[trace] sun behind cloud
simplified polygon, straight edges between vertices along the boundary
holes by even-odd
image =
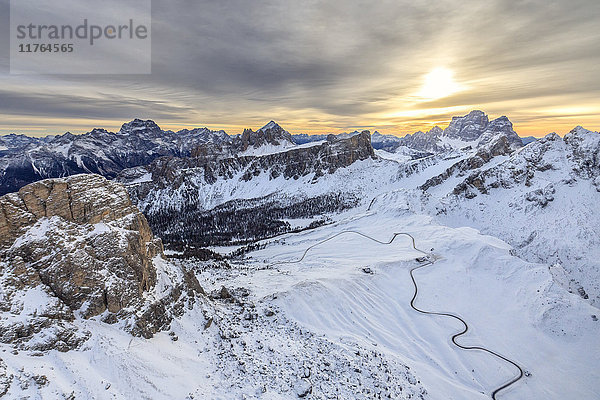
[[[455,81],[453,71],[444,67],[439,67],[434,69],[425,75],[423,85],[417,94],[418,97],[428,101],[447,97],[463,89],[461,85]]]

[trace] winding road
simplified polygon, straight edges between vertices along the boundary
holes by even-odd
[[[452,336],[451,340],[454,345],[464,350],[478,350],[489,354],[512,365],[518,370],[518,374],[513,378],[501,386],[495,389],[491,394],[492,400],[497,400],[497,394],[501,391],[511,386],[524,377],[524,370],[514,361],[492,350],[478,346],[468,346],[462,345],[455,340],[468,332],[469,326],[463,318],[455,314],[443,312],[428,311],[417,308],[415,304],[418,294],[418,286],[413,272],[433,264],[430,254],[416,247],[416,243],[414,238],[411,234],[403,232],[395,233],[389,241],[385,242],[374,238],[361,232],[352,230],[345,230],[308,247],[299,259],[291,261],[281,261],[269,264],[269,266],[284,264],[298,263],[304,260],[310,250],[339,236],[345,234],[355,234],[376,242],[380,244],[389,245],[399,236],[405,236],[411,239],[413,249],[425,255],[428,261],[409,270],[410,276],[415,289],[414,294],[410,302],[410,306],[416,311],[422,314],[441,316],[452,318],[460,322],[463,326],[462,330]]]

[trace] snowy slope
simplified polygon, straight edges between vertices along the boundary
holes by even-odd
[[[590,318],[596,309],[554,283],[546,265],[528,263],[511,255],[511,246],[469,228],[449,228],[436,224],[431,217],[419,213],[422,198],[418,191],[398,191],[380,196],[367,213],[364,207],[338,215],[332,225],[267,241],[264,249],[252,252],[226,269],[210,262],[182,261],[195,270],[200,283],[213,299],[198,305],[171,324],[171,330],[147,339],[133,338],[117,327],[90,320],[75,321],[93,334],[83,349],[64,353],[52,351],[44,355],[2,353],[3,366],[10,378],[9,397],[51,398],[72,393],[77,397],[126,399],[132,397],[153,398],[276,399],[333,397],[367,399],[379,396],[401,399],[483,399],[517,372],[509,365],[481,352],[459,350],[448,339],[460,326],[446,318],[419,314],[409,306],[414,291],[408,271],[418,264],[409,240],[401,237],[391,245],[382,245],[353,234],[341,235],[312,249],[301,263],[273,264],[299,259],[308,247],[345,230],[357,230],[386,242],[395,231],[413,234],[418,248],[432,249],[438,261],[415,274],[419,287],[418,305],[425,309],[449,311],[461,315],[470,325],[470,333],[460,341],[488,347],[522,364],[528,376],[498,396],[504,399],[593,399],[600,381],[594,367],[600,364],[600,354],[588,350],[600,346],[600,323]],[[47,379],[47,385],[34,382]]]
[[[471,225],[485,232],[502,238],[514,246],[518,254],[531,261],[552,264],[557,279],[571,291],[589,299],[595,305],[600,304],[600,237],[598,229],[600,225],[600,215],[597,211],[597,205],[600,201],[598,156],[600,152],[600,134],[577,127],[562,139],[555,133],[530,144],[509,158],[498,158],[476,170],[466,177],[451,176],[441,185],[427,190],[435,200],[431,212],[438,214],[439,221],[452,226]]]
[[[305,233],[285,236],[249,256],[256,265],[268,265],[274,262],[298,260],[307,248],[344,230],[357,230],[384,241],[389,240],[394,232],[409,232],[414,236],[418,247],[433,250],[439,260],[429,268],[417,273],[420,289],[418,304],[424,308],[458,313],[468,321],[472,332],[461,340],[467,344],[485,345],[519,362],[530,376],[502,394],[502,398],[593,398],[600,379],[590,366],[599,365],[600,355],[596,352],[586,352],[586,348],[596,348],[600,343],[600,323],[592,319],[595,309],[575,295],[570,294],[554,283],[546,265],[527,263],[511,255],[507,244],[468,228],[453,229],[437,225],[430,217],[412,213],[420,202],[418,193],[401,192],[380,197],[368,213],[351,213],[333,225]],[[452,320],[418,314],[408,306],[413,293],[408,269],[416,265],[414,259],[420,254],[411,249],[409,240],[403,238],[388,247],[349,233],[313,248],[301,263],[275,264],[276,270],[268,269],[237,276],[233,284],[251,288],[259,298],[270,299],[276,293],[276,302],[286,314],[312,331],[343,343],[357,342],[406,361],[420,379],[432,399],[482,399],[516,373],[511,367],[485,354],[460,350],[450,344],[447,338],[460,327]],[[373,271],[372,275],[362,271],[366,267]],[[216,279],[215,287],[224,282]]]

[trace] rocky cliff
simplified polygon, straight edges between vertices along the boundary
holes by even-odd
[[[510,139],[504,135],[499,135],[494,137],[486,144],[476,149],[476,151],[452,165],[443,172],[427,180],[420,188],[425,191],[442,183],[453,176],[461,177],[470,172],[484,166],[495,157],[500,156],[509,156],[514,150],[511,146]]]
[[[150,305],[146,298],[156,287],[157,271],[154,262],[161,262],[162,242],[153,238],[146,219],[132,203],[124,187],[97,175],[77,175],[62,179],[49,179],[30,184],[0,199],[0,341],[25,348],[43,350],[54,348],[65,350],[78,346],[87,337],[72,324],[78,318],[86,319],[98,316],[104,321],[111,323],[128,319],[128,329],[134,333],[150,336],[162,326],[155,319],[168,319],[163,315],[141,316]]]
[[[254,240],[284,232],[290,227],[282,220],[289,218],[306,218],[326,212],[340,211],[356,204],[356,199],[341,193],[337,187],[325,187],[310,200],[301,193],[289,198],[283,198],[282,187],[302,179],[317,185],[325,175],[333,174],[339,169],[349,167],[357,162],[376,158],[370,140],[370,133],[366,131],[343,140],[330,134],[325,142],[307,147],[295,147],[269,154],[239,156],[226,147],[210,148],[204,145],[193,153],[195,157],[187,158],[161,158],[149,165],[123,171],[117,179],[127,185],[134,201],[148,218],[153,229],[170,244],[178,242],[204,245],[229,242],[234,239],[238,241]],[[258,142],[264,142],[273,129],[259,131]],[[231,201],[244,199],[245,204]]]
[[[417,132],[412,135],[408,135],[401,139],[400,145],[408,147],[415,150],[438,153],[455,150],[464,147],[470,147],[474,148],[484,146],[488,144],[500,135],[505,136],[513,150],[523,146],[523,142],[513,129],[512,123],[506,116],[502,116],[490,122],[487,115],[481,111],[474,110],[464,116],[453,117],[448,126],[443,130],[436,126],[427,132]]]

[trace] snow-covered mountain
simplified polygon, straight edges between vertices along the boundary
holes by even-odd
[[[437,153],[469,147],[473,148],[487,144],[495,137],[500,134],[506,135],[511,146],[516,148],[522,146],[523,144],[521,139],[512,128],[512,124],[507,117],[503,116],[489,122],[488,117],[483,111],[475,110],[464,116],[458,117],[453,117],[449,125],[443,130],[436,126],[426,133],[419,131],[412,135],[405,136],[401,141],[401,145],[417,150]]]
[[[56,137],[51,135],[39,138],[29,136],[25,135],[10,134],[6,135],[0,136],[0,156],[17,153],[23,150],[27,147],[32,144],[37,145],[41,143],[46,143],[54,139]]]
[[[597,231],[600,221],[596,206],[600,200],[600,134],[578,126],[562,138],[553,133],[524,147],[507,158],[497,158],[483,164],[469,160],[464,164],[474,168],[457,168],[453,166],[428,181],[424,187],[436,200],[436,212],[441,220],[454,226],[468,224],[484,232],[502,238],[515,247],[515,252],[528,260],[550,264],[557,280],[571,291],[591,300],[592,304],[600,305],[600,237]]]
[[[212,152],[203,146],[192,158],[161,158],[148,165],[122,171],[117,180],[127,185],[135,202],[148,217],[151,224],[169,244],[176,242],[188,242],[202,245],[226,242],[233,240],[246,241],[275,235],[294,228],[281,218],[306,218],[355,206],[358,200],[352,192],[345,192],[343,187],[331,188],[327,179],[320,179],[357,162],[376,162],[368,131],[343,140],[331,134],[324,143],[314,142],[305,145],[291,146],[285,131],[278,126],[254,132],[247,131],[230,145],[237,151],[220,147]],[[249,153],[250,143],[262,144]]]
[[[192,150],[203,143],[225,143],[231,140],[224,131],[211,131],[206,128],[175,132],[162,130],[153,121],[137,119],[123,125],[119,132],[115,133],[100,129],[95,129],[88,133],[80,135],[74,135],[70,133],[54,137],[36,138],[14,135],[8,135],[1,138],[7,150],[0,153],[0,194],[16,191],[26,184],[45,178],[62,177],[80,173],[96,173],[113,179],[122,169],[147,164],[162,156],[189,156]]]
[[[101,398],[311,398],[484,399],[493,396],[503,399],[595,398],[599,384],[600,353],[590,350],[600,347],[600,260],[596,206],[600,200],[600,133],[577,127],[562,138],[554,133],[524,146],[506,116],[490,121],[484,113],[477,111],[453,119],[448,127],[399,139],[365,131],[304,141],[272,121],[263,128],[234,136],[201,130],[167,134],[148,120],[126,124],[120,133],[96,132],[99,137],[148,135],[155,144],[165,135],[203,137],[202,143],[180,154],[167,154],[142,165],[119,169],[112,182],[93,174],[40,181],[0,198],[0,326],[0,395],[41,397],[66,396]],[[13,138],[12,148],[30,148],[26,140]],[[464,328],[457,316],[469,327],[465,335],[450,337]],[[60,136],[41,147],[59,147]],[[456,344],[494,351],[460,349]]]
[[[532,142],[536,139],[530,136],[523,141],[513,129],[512,124],[507,117],[503,116],[491,121],[483,111],[475,110],[464,116],[454,117],[445,129],[436,126],[426,132],[421,131],[401,137],[393,135],[383,135],[376,131],[372,135],[371,141],[374,149],[395,153],[405,154],[408,150],[423,155],[435,153],[441,153],[466,147],[474,148],[486,144],[498,134],[503,134],[507,136],[512,146],[516,148]],[[327,135],[314,135],[298,134],[293,136],[297,143],[305,143],[325,139]],[[337,135],[342,138],[357,135],[359,131],[343,133]]]
[[[14,192],[24,185],[41,179],[67,176],[80,173],[97,173],[112,180],[122,169],[145,165],[160,157],[166,156],[187,157],[200,147],[207,145],[206,151],[213,151],[217,147],[222,147],[231,155],[256,155],[274,153],[300,145],[308,145],[325,141],[329,135],[310,135],[302,134],[292,135],[275,122],[271,121],[255,132],[248,128],[240,135],[230,136],[223,131],[213,131],[206,128],[186,129],[175,132],[163,130],[151,120],[136,119],[123,125],[118,133],[114,133],[98,128],[82,135],[74,135],[68,132],[63,135],[37,138],[20,135],[6,135],[0,137],[0,194]],[[391,135],[383,135],[376,131],[371,135],[371,143],[374,149],[398,154],[397,159],[407,156],[413,159],[470,146],[475,147],[485,144],[499,133],[505,134],[513,146],[517,147],[523,144],[506,117],[501,117],[490,122],[482,111],[473,111],[467,115],[453,118],[446,130],[436,127],[426,133],[420,132],[401,138]],[[338,139],[347,139],[362,132],[337,133]]]
[[[419,153],[412,148],[401,146],[393,153],[372,149],[366,132],[344,139],[331,135],[325,143],[313,142],[294,146],[287,143],[277,151],[261,129],[254,134],[256,140],[271,151],[260,151],[244,158],[234,151],[225,151],[220,147],[216,153],[208,154],[205,147],[193,158],[162,158],[149,165],[123,171],[118,179],[127,185],[135,201],[167,243],[181,242],[182,236],[201,245],[254,240],[327,222],[318,215],[351,208],[376,194],[402,187],[425,191],[432,212],[447,223],[471,225],[508,241],[528,260],[562,266],[564,286],[597,304],[599,299],[600,274],[594,266],[598,258],[593,249],[597,248],[594,215],[588,216],[597,196],[598,170],[587,166],[595,165],[598,150],[592,145],[597,134],[579,127],[562,139],[554,134],[521,148],[508,119],[502,117],[489,122],[483,113],[474,112],[456,119],[438,137],[441,141],[453,139],[455,145],[434,155]],[[556,191],[569,193],[575,185],[583,185],[579,192],[590,193],[578,201],[571,201],[567,194],[548,206],[556,197]],[[576,245],[563,241],[561,237],[572,233],[580,239]],[[566,222],[561,222],[566,209],[575,215]],[[483,202],[495,212],[489,214],[481,211]],[[549,142],[561,149],[545,150]],[[501,176],[488,184],[489,176]],[[558,241],[551,247],[547,246],[554,238]],[[277,132],[286,132],[277,125]],[[557,228],[562,234],[554,237]]]

